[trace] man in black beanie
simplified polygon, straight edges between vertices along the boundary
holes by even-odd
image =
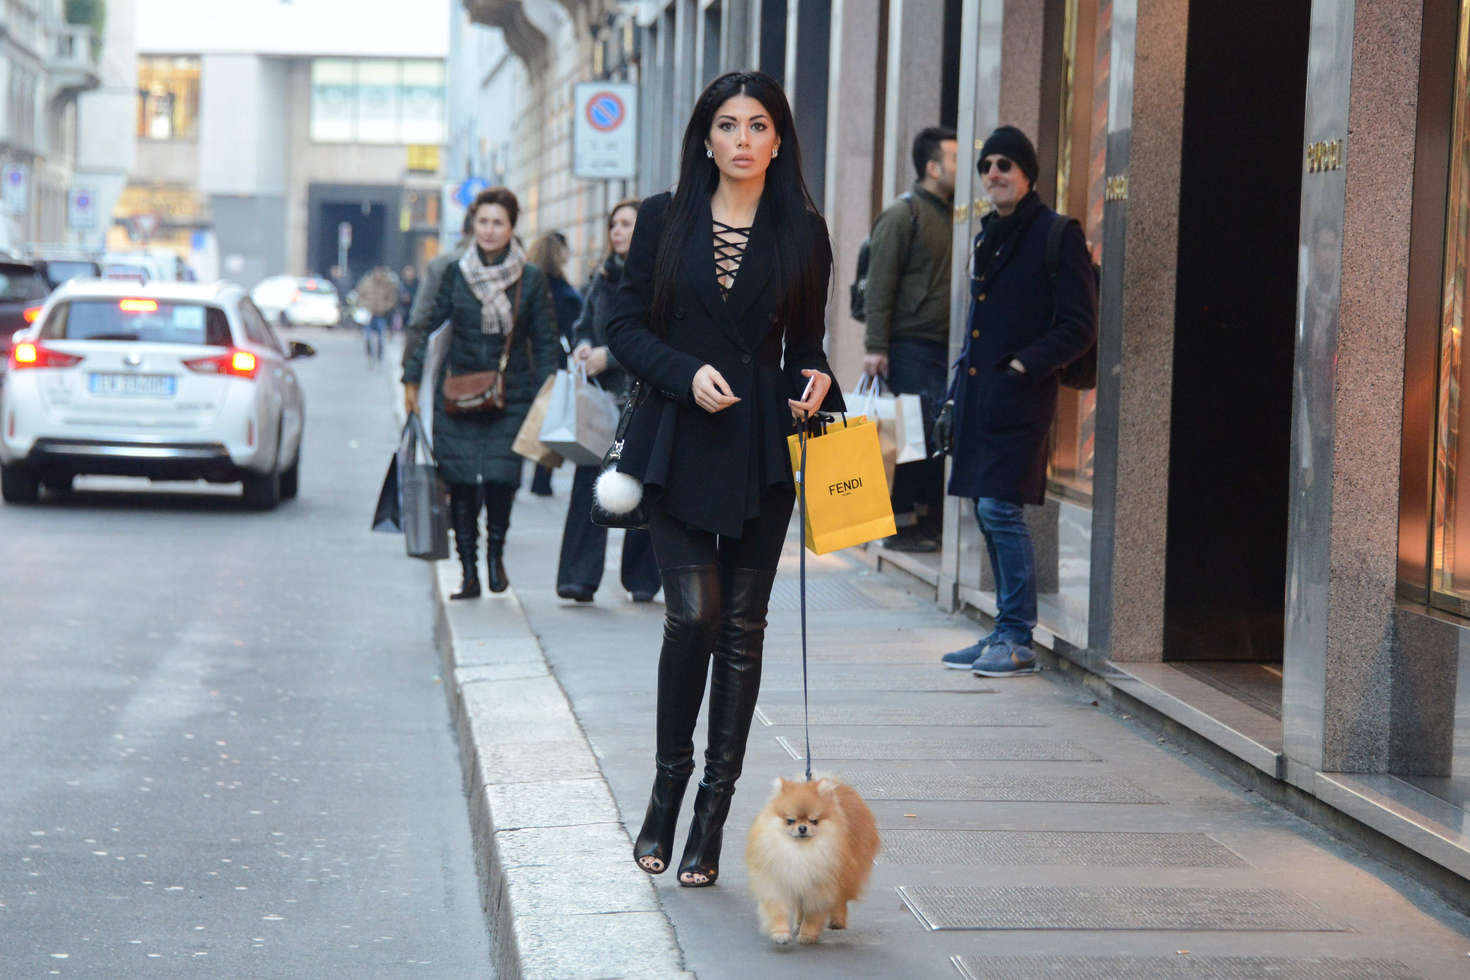
[[[1044,503],[1050,435],[1056,410],[1060,370],[1093,347],[1097,331],[1096,283],[1084,234],[1079,224],[1045,206],[1033,188],[1039,169],[1035,147],[1020,129],[1001,125],[984,141],[977,167],[991,208],[975,241],[970,304],[965,343],[949,393],[947,436],[953,459],[948,493],[973,500],[996,583],[998,609],[993,632],[972,646],[942,656],[943,665],[989,677],[1034,673],[1037,664],[1030,644],[1037,617],[1037,594],[1033,552],[1022,505]]]

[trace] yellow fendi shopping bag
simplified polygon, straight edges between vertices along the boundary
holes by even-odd
[[[853,416],[827,423],[820,434],[807,436],[805,468],[806,506],[804,537],[806,547],[819,555],[896,534],[896,530],[876,424],[861,416]],[[794,478],[800,482],[803,477],[800,433],[787,437]]]

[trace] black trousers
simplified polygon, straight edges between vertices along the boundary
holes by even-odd
[[[684,566],[718,564],[724,573],[736,568],[760,571],[774,571],[779,561],[795,500],[794,490],[788,487],[770,489],[762,503],[760,514],[744,523],[740,537],[734,538],[692,528],[667,514],[659,500],[649,501],[649,532],[659,568],[665,570]]]
[[[557,579],[557,586],[584,587],[596,591],[603,577],[608,529],[592,523],[590,517],[594,484],[601,471],[601,466],[576,466],[573,480],[561,547]],[[653,595],[659,591],[661,579],[648,530],[626,530],[624,534],[621,559],[621,585],[629,592]]]

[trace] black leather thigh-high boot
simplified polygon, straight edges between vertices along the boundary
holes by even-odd
[[[509,585],[503,557],[512,506],[517,487],[510,484],[488,483],[484,485],[487,515],[487,586],[492,593],[503,593]]]
[[[479,488],[475,485],[450,484],[451,518],[457,552],[462,568],[462,583],[459,591],[450,596],[451,600],[469,599],[479,597],[481,592],[477,569],[478,516],[480,507]]]
[[[736,568],[728,574],[725,585],[725,606],[717,637],[710,683],[710,702],[705,772],[696,796],[690,834],[679,869],[679,884],[688,887],[706,887],[718,879],[723,830],[736,782],[741,773],[748,736],[759,691],[767,609],[775,572]]]
[[[656,721],[656,774],[646,816],[634,847],[634,859],[642,870],[658,875],[669,867],[678,812],[694,765],[693,733],[703,698],[710,656],[715,646],[720,617],[720,574],[716,564],[670,568],[661,574],[667,608],[658,674]]]

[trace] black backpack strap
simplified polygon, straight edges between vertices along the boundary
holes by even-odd
[[[1067,226],[1076,220],[1060,213],[1054,213],[1053,218],[1047,232],[1044,255],[1044,263],[1049,277],[1054,284],[1058,275],[1062,242]]]

